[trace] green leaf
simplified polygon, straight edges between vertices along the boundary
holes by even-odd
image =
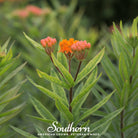
[[[91,84],[92,84],[95,79],[96,81],[97,73],[97,68],[95,68],[92,72],[90,76],[88,78],[83,87],[83,85],[78,85],[82,87],[78,87],[77,91],[75,91],[74,98],[75,100],[75,96],[76,97],[86,88]],[[81,107],[85,101],[89,94],[89,91],[86,95],[85,93],[85,97],[84,95],[82,99],[81,97],[79,101],[78,100],[79,104],[77,104],[73,107],[73,111],[76,116],[78,116],[79,112],[79,111]]]
[[[56,77],[50,76],[44,72],[41,71],[37,69],[37,72],[40,78],[45,78],[46,80],[50,80],[49,81],[59,85],[60,86],[65,87],[63,88],[69,89],[68,83],[67,85],[65,82],[64,82],[60,80]]]
[[[11,60],[13,55],[12,53],[12,49],[10,48],[8,52],[4,58],[3,57],[0,63],[0,66]]]
[[[107,109],[108,108],[110,112],[116,108],[120,107],[119,103],[120,97],[119,98],[116,92],[114,96],[115,97],[114,102],[111,98],[109,101],[111,101],[107,103],[104,107],[107,105]],[[99,92],[97,92],[100,97],[102,98],[103,96],[107,96],[108,94],[100,85],[96,84],[95,87]],[[102,99],[98,99],[99,101]],[[97,97],[96,94],[95,96]],[[102,95],[101,96],[101,94],[102,94]],[[108,112],[108,111],[107,110],[107,112]]]
[[[124,52],[128,54],[130,54],[130,51],[132,51],[132,48],[129,44],[124,38],[117,28],[115,24],[113,24],[115,32],[114,30],[113,32],[113,36],[111,41],[112,43],[113,49],[116,50],[117,55],[115,56],[119,57],[120,55],[120,53]]]
[[[2,103],[4,104],[0,105],[0,113],[6,106],[7,106],[9,102],[15,99],[19,96],[21,95],[16,95],[20,88],[23,83],[25,83],[26,80],[23,81],[18,83],[17,85],[10,89],[2,95],[0,97],[0,104]]]
[[[56,121],[55,117],[48,111],[44,105],[42,105],[40,101],[39,101],[35,98],[31,96],[30,99],[31,97],[31,101],[32,103],[39,115],[45,119],[49,119],[55,121]]]
[[[1,52],[5,52],[6,49],[9,43],[11,38],[9,38],[3,45],[1,49]]]
[[[5,100],[4,98],[4,101],[0,102],[0,105],[7,103],[9,103],[9,102],[14,100],[20,96],[21,94],[22,93],[18,94],[10,98]]]
[[[73,101],[72,101],[71,106],[72,106],[72,109],[76,104],[79,104],[84,96],[87,95],[93,86],[96,84],[97,81],[99,80],[100,77],[101,77],[101,74],[100,74],[97,79],[93,80],[93,82],[90,85],[89,83],[86,83],[86,84],[89,84],[88,86],[87,85],[85,85],[84,89],[82,89],[82,91],[74,98]],[[87,82],[89,82],[89,78]],[[86,87],[87,86],[87,87]]]
[[[57,100],[56,99],[55,103],[58,110],[63,113],[63,114],[65,118],[66,119],[70,122],[74,121],[73,120],[73,116],[71,112],[69,110],[61,101]]]
[[[110,113],[103,118],[97,121],[90,125],[90,129],[92,133],[93,132],[100,128],[101,127],[108,122],[112,120],[118,115],[119,115],[124,108],[121,108],[117,110],[111,113]]]
[[[138,17],[137,17],[133,20],[132,29],[132,33],[133,37],[136,37],[138,33],[137,30]]]
[[[105,55],[102,61],[102,65],[106,73],[113,84],[116,89],[117,89],[118,93],[121,91],[122,82],[119,74],[118,71],[107,56]]]
[[[95,68],[92,72],[87,79],[87,80],[84,85],[83,89],[84,89],[89,86],[93,81],[94,83],[94,80],[96,80],[98,69],[96,66]],[[99,76],[100,76],[100,75],[99,74]]]
[[[98,102],[100,102],[103,98],[103,94],[101,95],[102,94],[98,92],[96,88],[93,88],[92,91]],[[112,112],[109,110],[111,110],[107,105],[107,104],[103,106],[104,110],[107,112]]]
[[[36,84],[33,80],[28,77],[27,77],[30,82],[41,91],[48,96],[54,100],[58,99],[64,103],[65,99],[63,99],[55,93],[45,88],[40,85]]]
[[[21,70],[22,70],[22,68],[26,65],[26,61],[25,63],[21,65],[9,74],[8,74],[6,78],[2,79],[4,80],[0,82],[0,88],[13,77]]]
[[[5,112],[1,113],[0,114],[0,118],[3,117],[5,117],[9,115],[13,114],[21,109],[23,109],[23,108],[25,105],[25,103],[22,104],[9,110]]]
[[[65,102],[67,105],[68,107],[68,100],[66,94],[66,93],[63,88],[53,83],[51,83],[51,85],[53,92],[54,92],[60,96],[61,98],[65,100]],[[51,75],[58,78],[57,74],[56,73],[52,68],[51,70]]]
[[[65,55],[66,54],[64,54],[60,52],[57,52],[57,60],[61,63],[63,64],[61,65],[65,65],[64,66],[68,71],[69,69],[67,59]],[[60,46],[58,49],[58,51],[60,50]]]
[[[2,116],[0,119],[0,125],[9,120],[18,114],[23,108],[25,104],[26,103],[24,103],[20,105],[0,115]]]
[[[30,115],[26,115],[29,116],[31,118],[36,119],[34,120],[40,121],[44,123],[51,123],[49,124],[53,123],[53,120],[45,119],[35,116]]]
[[[104,125],[103,123],[103,126],[98,129],[98,131],[99,135],[95,138],[100,138],[101,136],[105,134],[111,124],[111,121],[108,122],[107,121]]]
[[[24,81],[17,83],[17,85],[16,85],[10,89],[6,92],[3,92],[5,93],[1,95],[0,98],[0,102],[2,102],[16,95],[20,88],[22,84],[26,82],[26,80],[22,80]]]
[[[26,137],[27,138],[39,138],[37,137],[36,137],[33,135],[20,129],[13,126],[10,126],[13,130],[22,135]]]
[[[138,121],[137,121],[133,123],[128,125],[129,126],[125,126],[122,130],[124,132],[130,128],[131,128],[137,125],[138,127]]]
[[[41,50],[42,51],[44,51],[44,48],[38,43],[32,39],[24,33],[23,33],[28,41],[35,47]]]
[[[76,124],[80,123],[79,122],[87,117],[92,114],[104,105],[110,98],[114,92],[113,92],[107,96],[101,101],[93,107],[91,108],[82,115],[80,116],[79,120],[76,121]]]
[[[124,54],[122,53],[120,53],[119,63],[119,67],[120,75],[122,79],[122,80],[126,81],[124,80],[129,80],[130,72],[129,67],[127,63],[127,59],[126,59]]]
[[[133,62],[131,70],[131,75],[134,75],[138,67],[138,48],[136,48],[135,51],[135,57],[133,58]]]
[[[97,65],[101,60],[104,54],[105,48],[103,48],[91,61],[87,64],[83,70],[79,73],[75,82],[75,85],[78,83],[90,73]]]
[[[128,103],[128,99],[130,87],[128,80],[127,79],[124,83],[123,88],[121,92],[120,100],[121,104],[120,102],[121,106],[123,106],[128,104],[127,101]]]
[[[61,72],[63,75],[65,79],[68,83],[71,88],[74,84],[74,82],[73,78],[66,68],[57,60],[53,54],[51,54],[53,61],[56,67],[58,67]]]
[[[10,63],[4,66],[5,67],[0,68],[0,76],[6,72],[13,64],[14,63]]]

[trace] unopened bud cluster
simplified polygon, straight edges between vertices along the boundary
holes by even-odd
[[[84,41],[79,41],[75,43],[71,46],[71,48],[74,53],[75,57],[79,60],[83,60],[87,55],[88,51],[86,50],[90,49],[91,45],[91,44],[86,42],[86,40]]]
[[[51,55],[51,54],[54,50],[54,46],[56,43],[57,42],[55,38],[48,37],[46,38],[41,40],[41,43],[43,47],[44,47],[47,54],[50,55]]]

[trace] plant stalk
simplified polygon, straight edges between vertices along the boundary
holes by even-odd
[[[124,110],[123,110],[120,115],[120,120],[121,118],[120,122],[121,120],[120,126],[121,134],[121,138],[124,138],[124,132],[123,134],[122,130],[124,126]]]
[[[80,61],[78,67],[74,80],[74,82],[77,78],[81,65],[82,61]]]
[[[50,55],[50,58],[54,66],[56,67],[57,71],[62,75],[63,79],[64,77],[62,73],[57,66],[55,66],[52,58]]]
[[[123,134],[122,130],[124,127],[124,110],[123,110],[120,115],[120,126],[121,134],[121,138],[124,138],[124,132]],[[131,85],[132,81],[133,76],[131,75],[129,79]],[[135,48],[133,48],[133,59],[135,56]]]
[[[72,109],[71,105],[72,99],[72,88],[71,86],[69,93],[69,110],[72,114]],[[69,64],[68,62],[69,66],[69,73],[71,73],[71,60],[69,58]]]
[[[69,110],[72,114],[72,109],[71,105],[72,99],[72,86],[69,91]],[[69,63],[68,61],[69,67],[69,72],[71,75],[71,60],[69,58]],[[68,132],[68,135],[71,135],[71,132]],[[71,125],[71,122],[70,123]]]
[[[133,59],[135,56],[135,48],[133,48]],[[132,81],[133,76],[131,74],[130,79],[130,83],[131,85]]]

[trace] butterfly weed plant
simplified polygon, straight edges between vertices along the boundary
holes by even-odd
[[[99,137],[106,132],[111,123],[112,119],[116,117],[123,109],[123,107],[106,115],[101,119],[93,123],[88,118],[88,117],[99,110],[111,97],[115,91],[114,91],[105,97],[98,103],[92,107],[87,109],[82,107],[82,106],[87,99],[92,88],[97,82],[101,76],[101,73],[98,77],[98,65],[101,61],[104,55],[105,48],[102,49],[94,58],[89,61],[85,67],[81,69],[81,65],[86,58],[89,51],[91,47],[91,44],[84,40],[84,41],[75,40],[71,37],[69,40],[65,39],[59,42],[59,46],[55,57],[55,49],[57,41],[55,38],[48,37],[41,40],[41,45],[32,39],[24,33],[25,37],[31,42],[34,47],[43,52],[45,52],[52,64],[51,68],[50,75],[38,69],[36,70],[40,78],[46,79],[51,82],[51,86],[52,90],[50,90],[40,84],[38,84],[28,76],[28,80],[37,88],[47,96],[54,100],[56,107],[60,114],[60,119],[56,118],[41,102],[34,97],[30,96],[31,101],[33,105],[37,112],[41,117],[29,115],[31,118],[35,119],[44,123],[47,123],[52,127],[44,128],[38,125],[35,125],[39,137],[47,137],[47,133],[52,136],[54,135],[57,136],[64,135],[67,137],[76,137],[76,134],[80,133],[84,134],[88,136],[92,135],[95,131]],[[17,132],[26,137],[37,137],[31,134],[13,126],[10,126]],[[73,57],[79,63],[73,68],[76,68],[76,71],[73,76],[71,71],[72,65],[72,61]]]
[[[123,27],[122,22],[121,20],[120,24],[121,25],[117,28],[115,24],[113,24],[113,30],[111,38],[111,42],[113,50],[117,65],[115,65],[111,59],[105,54],[102,61],[102,66],[104,69],[110,81],[113,85],[114,89],[116,89],[116,93],[114,94],[112,98],[112,102],[103,107],[107,113],[111,112],[122,107],[124,107],[120,114],[117,118],[116,117],[108,130],[108,133],[106,133],[106,137],[116,137],[127,138],[136,137],[137,135],[138,122],[136,121],[137,111],[137,105],[138,83],[138,69],[137,71],[138,65],[138,28],[137,30],[138,22],[138,17],[134,19],[131,27]],[[101,100],[101,95],[99,95],[99,92],[106,96],[106,92],[99,86],[97,85],[93,91],[94,95],[96,96],[98,100]]]

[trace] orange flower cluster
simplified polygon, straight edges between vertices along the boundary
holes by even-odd
[[[76,58],[81,61],[86,58],[86,57],[88,53],[89,48],[90,50],[91,45],[89,42],[88,44],[86,40],[82,41],[75,40],[72,38],[68,39],[70,40],[64,39],[62,41],[61,40],[59,44],[60,46],[60,50],[58,51],[64,53],[67,58],[68,59],[70,60],[75,55]],[[41,40],[41,43],[43,47],[44,47],[47,54],[50,55],[51,55],[52,51],[53,53],[54,47],[55,42],[56,44],[56,39],[54,38],[48,37],[46,38]]]
[[[74,43],[78,42],[78,40],[74,40],[73,38],[68,39],[70,40],[64,39],[59,43],[60,47],[60,51],[58,51],[66,54],[71,53],[72,53],[72,51],[71,47]]]

